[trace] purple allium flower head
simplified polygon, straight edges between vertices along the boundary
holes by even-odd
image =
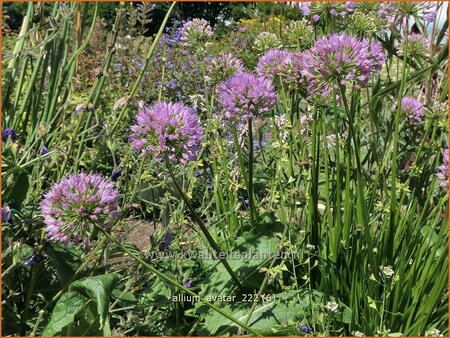
[[[284,50],[275,49],[271,49],[265,54],[260,58],[256,68],[256,73],[260,76],[266,77],[267,79],[272,80],[278,76],[280,77],[283,82],[289,85],[294,83],[298,81],[300,69],[298,67],[298,63],[294,61],[295,54],[291,52]]]
[[[277,96],[274,88],[270,81],[263,77],[258,77],[250,73],[244,72],[239,72],[223,83],[220,88],[220,102],[224,110],[224,114],[226,118],[232,120],[233,123],[244,122],[251,118],[264,113],[268,111],[276,104]]]
[[[3,132],[2,135],[2,139],[3,143],[6,143],[9,137],[12,140],[10,141],[15,141],[17,139],[17,135],[15,130],[10,128],[6,128]]]
[[[207,75],[205,76],[205,80],[212,83],[216,84],[227,79],[231,76],[238,72],[243,71],[244,67],[242,62],[239,58],[235,57],[230,53],[226,54],[222,53],[215,57],[210,59],[206,67]]]
[[[121,172],[121,168],[119,167],[114,169],[111,175],[111,179],[114,183],[115,182],[118,180],[122,173]]]
[[[78,243],[81,241],[87,243],[94,227],[92,223],[95,222],[100,226],[109,227],[120,214],[118,210],[119,193],[112,183],[105,180],[101,175],[81,173],[68,176],[54,184],[46,194],[40,204],[42,215],[47,226],[46,231],[50,240],[61,242],[67,245],[69,242]]]
[[[410,16],[420,18],[426,23],[434,22],[437,18],[436,3],[431,1],[425,1],[421,2],[415,1],[397,1],[393,2],[384,2],[380,3],[378,14],[383,19],[387,19],[390,24],[397,24],[401,22],[406,18]]]
[[[168,248],[173,240],[173,237],[171,232],[167,231],[162,242],[161,242],[159,246],[160,250],[164,250]]]
[[[1,215],[2,219],[2,223],[9,222],[11,218],[11,208],[10,210],[9,206],[6,205],[1,209],[2,213]]]
[[[381,45],[376,42],[365,39],[360,40],[353,36],[349,35],[339,35],[335,34],[316,41],[315,45],[310,49],[302,53],[301,57],[298,58],[301,63],[301,72],[305,79],[310,94],[325,97],[330,94],[333,87],[335,88],[348,82],[354,82],[354,89],[357,90],[362,86],[366,86],[372,73],[379,72],[382,68],[382,63],[386,58]]]
[[[429,39],[425,36],[421,34],[413,33],[408,35],[408,39],[403,39],[401,47],[402,47],[403,51],[403,53],[408,53],[408,55],[413,55],[418,54],[422,55],[425,54],[430,51],[430,48],[431,44]]]
[[[137,123],[131,127],[133,134],[129,136],[134,150],[140,151],[141,156],[145,157],[152,156],[159,161],[166,154],[171,162],[178,162],[185,164],[195,159],[201,144],[203,134],[203,130],[198,117],[190,108],[180,103],[169,103],[162,101],[158,101],[151,107],[145,107],[137,113]]]
[[[39,151],[40,156],[41,155],[45,155],[49,153],[49,152],[48,148],[44,145]]]
[[[318,15],[314,15],[313,17],[313,21],[316,22],[320,19],[320,16]]]
[[[401,101],[401,112],[406,115],[407,115],[410,122],[414,124],[419,124],[422,120],[424,113],[425,109],[422,103],[414,98],[412,97],[403,97]],[[394,109],[396,109],[396,105],[394,105]]]
[[[187,46],[191,46],[197,43],[201,43],[207,41],[207,39],[213,35],[213,32],[209,24],[206,20],[202,19],[194,18],[183,25],[180,32],[180,40],[183,45]]]
[[[438,172],[436,175],[438,179],[443,181],[438,185],[442,188],[447,190],[448,186],[448,170],[449,162],[448,164],[449,154],[449,149],[447,148],[443,150],[443,164],[438,167]]]

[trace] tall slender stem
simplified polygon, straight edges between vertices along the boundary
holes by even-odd
[[[190,211],[193,218],[199,226],[204,235],[216,254],[216,258],[218,258],[221,262],[239,288],[242,289],[242,286],[239,279],[234,272],[222,254],[222,251],[209,232],[206,226],[202,220],[199,216],[190,202],[189,199],[180,186],[176,179],[174,174],[172,170],[171,164],[167,156],[166,156],[165,160],[167,168],[177,190],[182,197],[187,206]]]
[[[252,228],[255,226],[255,218],[256,214],[255,209],[253,191],[253,155],[254,157],[253,135],[252,120],[253,119],[249,118],[248,123],[249,146],[249,150],[248,173],[248,194],[250,209],[250,220]]]

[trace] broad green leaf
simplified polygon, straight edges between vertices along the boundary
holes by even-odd
[[[79,335],[81,336],[92,335],[96,336],[104,334],[110,334],[109,324],[107,321],[109,299],[112,289],[119,278],[117,274],[108,274],[99,276],[89,277],[75,282],[70,285],[68,291],[61,296],[54,308],[49,322],[42,335],[46,336],[61,335]]]
[[[104,323],[107,317],[109,300],[110,294],[119,278],[118,274],[106,274],[106,275],[87,277],[86,279],[74,282],[69,286],[69,290],[78,292],[83,295],[84,295],[96,303],[97,309],[97,313],[99,317],[100,323],[100,328],[103,328]]]
[[[323,294],[317,291],[313,290],[311,294],[309,292],[305,292],[301,295],[293,291],[271,295],[271,299],[266,302],[259,301],[248,323],[250,327],[263,336],[269,336],[302,335],[298,327],[298,322],[307,318],[310,323],[317,320],[321,305],[324,300]],[[204,326],[198,332],[199,335],[235,335],[239,332],[239,327],[219,314],[207,309]],[[220,303],[222,307],[240,321],[246,322],[248,315],[253,304],[252,302],[240,302],[226,302]],[[204,314],[205,306],[199,306],[198,312]],[[310,317],[311,313],[315,314],[314,318]]]
[[[73,325],[75,318],[83,309],[88,300],[87,298],[77,292],[69,291],[61,296],[54,308],[49,322],[43,332],[42,331],[42,336],[47,336],[62,335],[69,326]]]

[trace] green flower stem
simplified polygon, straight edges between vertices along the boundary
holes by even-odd
[[[233,135],[233,140],[235,144],[237,152],[240,169],[242,175],[244,180],[244,183],[248,192],[249,188],[248,179],[245,167],[242,151],[241,146],[238,139],[236,127],[232,127]]]
[[[316,255],[319,249],[320,241],[319,242],[320,234],[320,220],[318,208],[319,194],[319,172],[320,150],[320,132],[318,126],[318,111],[316,107],[313,115],[312,128],[312,133],[311,150],[312,156],[311,171],[310,202],[310,244],[314,245],[316,251],[311,255],[313,268],[311,270],[311,287],[314,288],[319,284],[320,273],[316,264],[317,260]]]
[[[193,207],[190,202],[189,199],[183,191],[178,183],[172,170],[171,164],[167,156],[165,158],[166,166],[177,190],[182,197],[187,206],[190,211],[192,216],[198,225],[205,236],[207,240],[215,252],[220,255],[217,256],[236,284],[240,288],[242,288],[240,281],[226,260],[219,254],[222,252],[220,248],[215,241],[209,232],[206,226]]]
[[[340,152],[340,131],[339,124],[340,120],[337,105],[337,100],[336,98],[337,94],[335,90],[333,90],[334,121],[335,145],[335,202],[333,211],[335,214],[333,218],[334,230],[335,236],[338,240],[335,241],[335,246],[329,249],[334,250],[332,253],[335,261],[338,255],[340,244],[339,238],[342,231],[341,201],[342,197],[341,184],[341,168],[342,168]],[[347,243],[349,238],[344,237],[344,241]],[[349,226],[345,222],[344,226]],[[345,231],[346,233],[350,231]]]
[[[355,128],[355,118],[354,120],[355,108],[353,104],[352,104],[350,109],[346,96],[345,87],[341,85],[340,87],[342,99],[348,120],[348,123],[350,131],[350,135],[353,142],[356,165],[356,178],[357,200],[356,206],[357,210],[357,221],[363,227],[369,252],[373,252],[373,237],[370,232],[367,210],[367,206],[365,201],[363,180],[362,177],[362,169],[360,157],[360,143]],[[372,272],[375,273],[377,264],[374,255],[369,255],[369,258]],[[348,151],[351,155],[351,146],[349,141],[348,144]]]
[[[249,118],[248,123],[249,148],[248,174],[248,194],[250,209],[250,220],[252,229],[256,225],[254,221],[257,221],[257,216],[255,208],[253,190],[253,158],[254,154],[253,137],[252,120],[253,119]]]
[[[392,261],[393,255],[394,238],[393,234],[395,231],[397,216],[396,218],[397,200],[397,172],[398,166],[397,162],[398,152],[398,137],[400,120],[401,104],[402,99],[406,82],[407,70],[407,48],[405,48],[403,60],[402,75],[400,87],[397,100],[397,107],[394,120],[394,129],[392,151],[391,174],[391,188],[390,211],[389,227],[387,227],[386,244],[387,261]],[[405,44],[408,45],[407,33],[405,35]]]
[[[236,319],[231,315],[225,312],[218,307],[211,303],[205,299],[179,283],[146,262],[140,257],[136,255],[124,246],[120,242],[119,240],[114,238],[108,233],[100,226],[95,223],[93,223],[98,230],[104,234],[107,239],[115,244],[119,248],[124,252],[131,257],[137,262],[153,273],[159,278],[175,287],[179,290],[184,292],[194,297],[198,297],[200,301],[210,308],[216,311],[223,316],[237,325],[251,333],[257,336],[262,336],[244,323]],[[185,196],[181,190],[180,193]],[[175,180],[174,181],[178,188],[178,186]],[[188,202],[187,205],[191,205]],[[170,173],[172,171],[169,169]]]

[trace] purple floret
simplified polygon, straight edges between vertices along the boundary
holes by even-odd
[[[284,83],[289,83],[296,82],[299,77],[300,71],[298,62],[294,59],[296,58],[295,54],[286,50],[272,49],[265,54],[260,58],[256,68],[256,72],[259,76],[263,76],[272,81],[275,77],[279,76]]]
[[[180,103],[169,103],[162,101],[158,101],[151,107],[145,107],[137,113],[137,123],[131,127],[133,134],[129,136],[133,149],[140,152],[140,155],[144,157],[153,157],[158,160],[162,159],[166,154],[171,162],[178,162],[185,164],[196,159],[197,153],[200,147],[203,135],[203,130],[198,117],[190,108]]]
[[[403,97],[401,103],[401,109],[402,113],[407,115],[409,119],[410,122],[414,124],[418,124],[422,121],[425,109],[422,103],[414,98],[412,97]]]
[[[215,57],[210,59],[207,64],[206,69],[207,74],[205,77],[206,81],[214,83],[223,81],[227,79],[231,76],[238,72],[243,71],[244,67],[242,62],[239,58],[235,57],[230,53],[226,54],[222,53]]]
[[[207,39],[213,35],[212,29],[207,21],[203,19],[194,18],[184,24],[180,30],[180,40],[183,45],[188,46],[192,45],[194,43],[199,42],[203,42],[207,41]]]
[[[108,227],[112,225],[114,220],[118,218],[120,214],[118,209],[119,193],[112,183],[105,180],[101,175],[81,173],[69,176],[54,184],[51,188],[45,195],[40,205],[45,224],[47,225],[46,232],[49,239],[66,244],[72,242],[77,244],[81,242],[88,243],[93,222],[104,227]]]
[[[277,96],[274,88],[270,81],[263,77],[259,77],[247,72],[239,72],[223,83],[220,88],[220,102],[223,108],[225,117],[235,123],[240,123],[245,122],[249,119],[255,117],[268,111],[276,104]]]
[[[330,95],[332,88],[339,88],[339,85],[345,85],[350,82],[354,84],[353,89],[358,90],[362,87],[367,85],[371,75],[380,72],[382,68],[382,64],[386,57],[380,44],[376,42],[365,39],[360,40],[353,36],[344,34],[342,35],[335,34],[318,40],[312,48],[302,53],[301,58],[301,71],[306,81],[306,84],[311,95],[320,95],[323,97]]]

